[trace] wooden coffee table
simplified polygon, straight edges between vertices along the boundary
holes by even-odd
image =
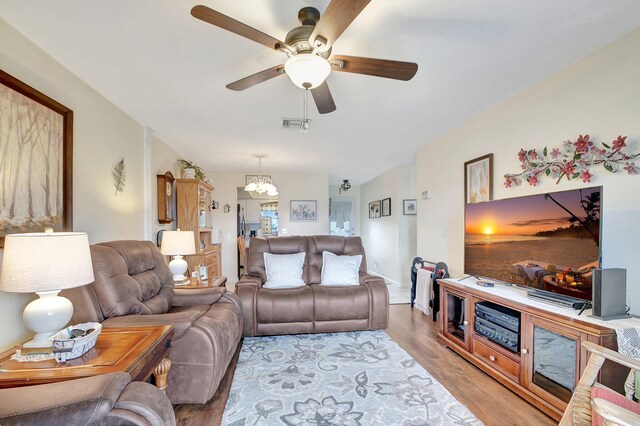
[[[37,362],[20,362],[10,359],[18,347],[0,353],[0,388],[14,387],[56,382],[115,372],[128,372],[134,381],[146,381],[153,374],[158,388],[166,392],[167,376],[172,364],[167,357],[170,349],[170,340],[174,333],[172,326],[141,326],[137,327],[123,327],[103,328],[96,342],[96,346],[81,357],[59,364],[54,359]]]

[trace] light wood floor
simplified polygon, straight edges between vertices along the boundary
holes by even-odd
[[[415,359],[454,395],[459,401],[465,405],[486,425],[506,426],[511,425],[533,426],[556,425],[554,421],[449,349],[436,342],[437,326],[430,318],[416,309],[412,310],[408,305],[390,305],[390,323],[386,333]],[[216,425],[220,424],[236,365],[238,352],[215,396],[206,404],[183,404],[175,406],[177,425]]]

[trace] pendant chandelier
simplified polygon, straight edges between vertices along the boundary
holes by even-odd
[[[249,179],[249,183],[245,186],[244,190],[248,192],[255,192],[259,194],[265,193],[269,196],[277,196],[278,194],[277,189],[272,183],[271,179],[267,177],[262,176],[262,172],[261,165],[262,159],[267,157],[267,155],[261,154],[252,155],[259,159],[259,173],[258,177],[252,177]]]

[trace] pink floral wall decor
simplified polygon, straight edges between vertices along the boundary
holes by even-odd
[[[601,165],[608,171],[614,173],[621,171],[631,174],[638,174],[639,168],[633,160],[639,157],[640,153],[630,154],[622,149],[627,147],[626,142],[627,136],[619,136],[609,144],[593,142],[588,134],[579,136],[576,141],[567,140],[559,147],[550,150],[546,147],[541,151],[534,149],[527,150],[521,149],[518,154],[522,172],[518,173],[505,174],[505,187],[519,186],[524,180],[533,186],[538,185],[542,177],[547,176],[555,179],[558,184],[564,176],[567,180],[580,179],[586,183],[591,181],[593,169]]]

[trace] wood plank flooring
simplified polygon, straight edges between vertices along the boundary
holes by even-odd
[[[407,305],[390,305],[390,323],[386,333],[415,359],[454,395],[462,403],[468,407],[487,426],[501,426],[516,425],[520,426],[555,425],[554,421],[449,349],[436,342],[437,326],[429,317]],[[239,352],[237,352],[230,368],[213,398],[205,404],[183,404],[174,406],[178,425],[216,425],[220,424],[236,366]]]

